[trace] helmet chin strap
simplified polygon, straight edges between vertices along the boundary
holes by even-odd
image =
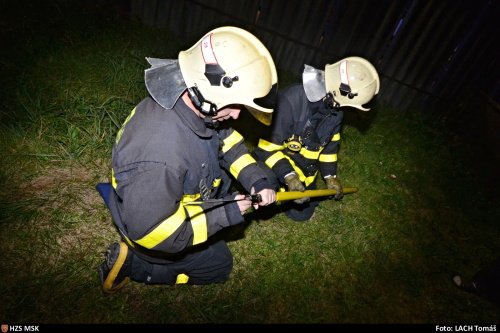
[[[217,113],[217,106],[213,103],[205,99],[199,90],[196,86],[191,87],[187,88],[188,95],[196,109],[201,112],[204,116],[211,117],[215,116]]]
[[[218,128],[220,124],[218,121],[214,121],[212,117],[210,116],[205,116],[203,119],[204,122],[206,127],[212,129],[218,129]]]
[[[335,100],[333,94],[330,92],[329,91],[323,99],[324,104],[326,105],[328,109],[334,110],[338,110],[340,108],[340,104]]]

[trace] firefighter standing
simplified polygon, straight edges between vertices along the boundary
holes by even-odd
[[[279,179],[280,183],[290,191],[302,191],[316,188],[316,176],[320,171],[328,189],[335,189],[337,193],[335,199],[342,199],[342,186],[337,176],[337,158],[343,115],[343,107],[352,107],[365,111],[370,110],[365,105],[378,93],[380,83],[377,71],[367,60],[359,57],[348,57],[332,65],[326,65],[324,71],[305,65],[301,85],[293,85],[279,92],[270,137],[261,138],[253,153],[257,160],[265,163]],[[282,205],[286,215],[297,221],[305,221],[311,218],[318,203],[308,198],[302,198]]]
[[[269,124],[277,89],[277,76],[274,63],[267,49],[256,37],[244,30],[233,27],[222,27],[211,31],[190,49],[179,53],[178,59],[172,60],[147,58],[152,67],[145,71],[145,83],[150,95],[136,106],[125,121],[117,135],[112,154],[112,189],[109,195],[109,205],[113,219],[122,237],[122,242],[110,245],[103,263],[99,268],[99,275],[105,292],[114,292],[128,279],[147,284],[173,284],[177,283],[206,284],[226,281],[232,269],[232,255],[224,240],[215,240],[212,236],[222,229],[244,222],[243,213],[254,204],[242,194],[229,194],[230,174],[250,193],[259,193],[263,199],[258,205],[265,206],[275,201],[277,184],[270,180],[248,152],[239,133],[221,122],[227,119],[237,119],[242,105],[264,123]],[[188,205],[188,201],[200,201],[213,198],[236,199],[240,201]]]

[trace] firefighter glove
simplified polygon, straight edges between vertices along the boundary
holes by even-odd
[[[338,200],[342,199],[343,195],[343,189],[341,184],[339,180],[335,177],[331,176],[332,177],[325,178],[325,182],[328,189],[332,189],[336,190],[336,195],[333,197],[337,200]]]
[[[298,191],[302,192],[305,191],[305,187],[303,183],[299,180],[298,176],[294,173],[293,173],[289,175],[284,179],[289,191]],[[302,204],[307,202],[311,199],[308,197],[297,199],[293,201],[298,204]]]

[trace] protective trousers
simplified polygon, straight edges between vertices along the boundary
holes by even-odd
[[[170,260],[164,259],[162,263],[156,258],[150,258],[153,260],[147,260],[144,254],[139,255],[133,250],[132,268],[130,276],[131,280],[148,284],[168,284],[185,283],[199,285],[224,282],[228,279],[233,267],[233,257],[225,241],[220,240],[212,244],[204,244],[195,250],[182,256],[176,255],[175,260]],[[179,282],[178,277],[181,273],[188,277],[188,281]]]

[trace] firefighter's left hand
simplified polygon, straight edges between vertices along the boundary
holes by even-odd
[[[325,182],[328,189],[332,189],[336,190],[336,195],[333,197],[337,200],[339,200],[343,198],[343,189],[341,184],[339,180],[336,178],[332,176],[332,177],[325,178]]]
[[[237,194],[234,198],[236,201],[239,208],[241,214],[244,215],[249,208],[252,207],[252,202],[250,199],[246,199],[246,195],[242,194]]]
[[[258,203],[254,203],[253,207],[255,208],[253,209],[258,209],[259,206],[266,206],[275,202],[276,200],[276,192],[272,189],[264,189],[259,192],[256,194],[260,194],[262,200]],[[250,194],[255,194],[255,191],[253,187]]]

